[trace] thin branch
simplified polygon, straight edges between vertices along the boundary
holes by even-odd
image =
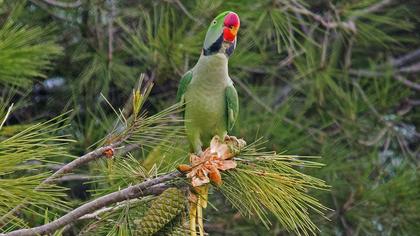
[[[114,25],[113,27],[114,20],[116,16],[116,5],[114,1],[115,0],[111,0],[110,3],[110,11],[108,17],[108,58],[109,68],[111,64],[112,63],[114,47],[113,45],[114,43]]]
[[[352,75],[359,76],[372,77],[385,76],[386,74],[387,73],[377,71],[373,71],[365,70],[362,69],[358,70],[350,69],[349,72]],[[416,90],[420,90],[420,84],[416,83],[406,79],[400,75],[396,74],[395,73],[392,77],[398,81],[411,88]],[[396,69],[398,73],[401,70],[397,69]]]
[[[371,140],[359,140],[358,142],[366,146],[374,146],[379,143],[382,139],[387,133],[388,129],[389,131],[388,127],[384,127],[386,128],[381,129],[375,137]]]
[[[70,174],[72,175],[68,175],[60,177],[55,180],[55,182],[59,183],[64,182],[76,181],[80,181],[85,182],[90,180],[94,177],[91,176],[78,174]]]
[[[67,8],[77,8],[81,6],[82,4],[83,3],[79,0],[78,0],[74,2],[64,2],[53,0],[41,0],[44,2],[48,4],[56,7]]]
[[[356,32],[356,27],[353,21],[339,22],[333,21],[329,21],[325,19],[322,16],[318,15],[307,9],[302,5],[296,1],[291,2],[295,5],[287,4],[286,3],[286,7],[292,11],[312,18],[326,28],[331,29],[337,28],[339,27],[350,30],[352,32]]]
[[[334,21],[328,20],[321,16],[312,12],[296,1],[292,1],[291,4],[285,2],[281,2],[290,10],[295,13],[304,15],[309,17],[320,23],[323,26],[328,29],[332,29],[342,27],[340,28],[346,29],[352,32],[357,32],[356,26],[354,22],[359,18],[365,15],[382,10],[385,7],[393,3],[395,0],[383,0],[364,9],[357,11],[354,15],[350,17],[345,21]]]
[[[252,98],[253,98],[256,103],[261,106],[268,112],[271,114],[275,114],[275,111],[265,103],[252,92],[242,81],[235,78],[231,79],[236,83]],[[314,134],[317,134],[321,136],[325,136],[323,132],[314,128],[309,127],[307,129],[298,123],[292,120],[287,117],[283,117],[283,121],[299,129],[307,131],[309,135],[311,135],[315,140],[319,140],[319,138]]]
[[[371,77],[384,76],[385,74],[384,72],[380,72],[374,71],[363,69],[350,69],[349,72],[349,74],[359,77],[363,76],[367,77]]]
[[[234,78],[231,79],[236,83],[257,103],[261,106],[267,111],[270,113],[274,113],[273,109],[270,107],[253,93],[241,80]]]
[[[47,6],[45,2],[42,2],[42,0],[28,0],[31,2],[35,5],[37,6],[48,13],[48,14],[57,19],[70,22],[74,22],[73,20],[66,17],[68,15],[64,15],[58,14],[53,11]]]
[[[174,0],[174,1],[179,7],[186,16],[200,25],[203,25],[203,22],[199,20],[199,18],[193,16],[185,7],[180,0]]]
[[[364,9],[356,11],[356,12],[353,16],[348,19],[352,21],[353,21],[362,16],[365,15],[375,12],[379,11],[386,7],[394,2],[394,0],[384,0],[380,2],[379,2],[368,7]]]
[[[105,151],[112,149],[115,149],[123,142],[121,141],[113,144],[101,147],[82,156],[76,159],[65,165],[59,170],[57,171],[42,182],[42,184],[50,184],[55,182],[55,179],[67,173],[69,173],[75,169],[76,169],[81,166],[94,160],[102,157],[105,156]]]
[[[352,35],[349,40],[346,52],[345,53],[345,58],[344,67],[347,71],[351,66],[352,60],[351,61],[352,57],[353,45],[354,45],[355,37],[356,36]]]
[[[324,34],[321,50],[321,55],[320,66],[321,68],[325,68],[327,57],[328,46],[331,45],[330,40],[330,31],[331,30],[327,29]]]
[[[124,208],[128,205],[133,205],[137,203],[142,201],[142,199],[135,198],[129,200],[117,203],[116,206],[109,207],[105,207],[95,211],[95,212],[87,214],[77,219],[78,220],[98,219],[100,219],[100,215],[101,215],[108,212],[114,212],[122,208]]]
[[[301,14],[297,12],[294,12],[294,14],[301,28],[301,30],[306,34],[304,35],[308,35],[309,34],[309,30],[307,26],[306,26]]]
[[[412,65],[400,68],[399,71],[403,73],[415,73],[420,72],[420,62],[418,62]]]
[[[364,101],[373,114],[382,122],[389,127],[393,126],[392,125],[392,123],[388,121],[386,121],[383,117],[377,110],[373,104],[369,101],[369,99],[363,90],[360,86],[358,82],[354,79],[353,79],[352,83],[354,86],[358,91]]]
[[[412,99],[408,99],[408,103],[413,106],[420,106],[420,100]]]
[[[13,102],[9,107],[5,115],[3,120],[0,124],[0,129],[2,128],[9,116],[13,108],[13,104],[14,106]]]
[[[28,229],[21,229],[5,234],[1,234],[4,236],[29,236],[42,235],[52,233],[61,228],[71,223],[85,215],[112,204],[127,200],[150,195],[158,195],[166,189],[174,185],[164,183],[182,176],[183,174],[177,171],[155,178],[130,187],[128,187],[122,190],[114,192],[98,198],[79,207],[59,218],[51,222],[44,225]]]
[[[420,84],[416,83],[406,79],[399,75],[395,75],[397,76],[394,76],[394,78],[402,83],[407,86],[411,88],[416,90],[420,90]]]
[[[391,65],[393,65],[395,67],[399,67],[407,63],[408,62],[412,61],[412,60],[417,58],[420,57],[420,49],[415,50],[407,54],[395,59],[391,59]]]

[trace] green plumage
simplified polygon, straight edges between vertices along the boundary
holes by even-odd
[[[179,88],[177,94],[177,100],[185,105],[184,115],[186,132],[190,145],[192,151],[196,154],[202,153],[203,149],[209,146],[212,138],[216,135],[222,138],[233,128],[238,114],[238,95],[228,74],[228,58],[233,52],[236,46],[236,35],[239,25],[239,19],[236,13],[228,11],[220,14],[213,20],[208,29],[204,43],[202,53],[198,61],[194,67],[184,75],[180,82]],[[200,236],[204,235],[203,210],[201,209],[206,208],[209,185],[205,185],[194,188],[196,200],[190,201],[189,213],[190,219],[189,225],[191,236],[196,236],[196,226],[198,226]]]
[[[185,103],[185,112],[184,114],[186,131],[192,150],[196,153],[201,152],[203,147],[207,147],[209,145],[211,138],[215,135],[222,137],[232,128],[236,120],[238,112],[238,95],[228,74],[228,58],[222,53],[206,56],[201,56],[194,68],[187,72],[181,80],[177,95],[179,101]]]

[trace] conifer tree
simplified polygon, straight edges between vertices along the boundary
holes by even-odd
[[[416,1],[372,0],[342,1],[267,0],[257,1],[239,0],[233,1],[211,0],[190,1],[42,0],[0,0],[0,235],[31,235],[50,233],[56,235],[188,235],[188,202],[191,180],[175,168],[190,162],[179,104],[174,104],[177,82],[199,57],[207,23],[222,10],[233,10],[241,16],[241,30],[238,36],[238,46],[231,60],[230,70],[242,104],[233,134],[247,141],[247,146],[232,151],[237,168],[221,171],[222,184],[211,187],[204,230],[211,235],[415,235],[420,226],[419,138],[420,43],[418,37],[420,8]]]

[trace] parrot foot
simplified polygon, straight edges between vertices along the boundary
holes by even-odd
[[[242,139],[235,137],[237,136],[232,136],[226,135],[224,137],[224,143],[226,143],[232,151],[233,152],[235,156],[240,153],[240,152],[246,145],[246,141]]]

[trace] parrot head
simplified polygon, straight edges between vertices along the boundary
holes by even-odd
[[[228,56],[232,54],[236,46],[237,36],[238,30],[240,26],[240,22],[239,18],[237,14],[231,11],[227,11],[218,15],[211,23],[208,29],[205,39],[203,47],[203,55],[206,56],[211,55],[217,53],[223,53]]]

